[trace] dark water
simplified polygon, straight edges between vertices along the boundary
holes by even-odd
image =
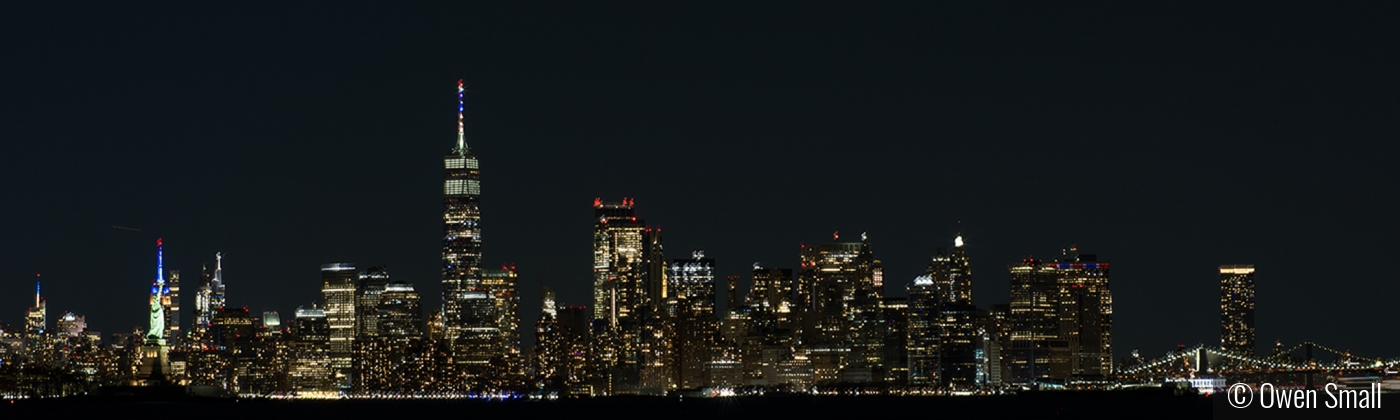
[[[1209,418],[1212,414],[1211,401],[1203,397],[1126,396],[984,397],[829,397],[788,396],[711,399],[684,399],[625,397],[549,401],[309,401],[173,402],[92,401],[74,400],[22,401],[0,408],[0,418],[92,418],[98,416],[120,418],[146,413],[163,418],[200,420],[229,418],[246,419],[390,419],[525,419],[546,418],[558,420],[625,419],[667,420],[680,419],[880,419],[901,420],[966,418],[970,420],[992,419],[1155,418],[1186,419]]]

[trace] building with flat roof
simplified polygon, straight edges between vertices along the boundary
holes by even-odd
[[[1251,264],[1233,264],[1219,266],[1221,286],[1221,346],[1223,350],[1242,355],[1253,355],[1255,351],[1255,288],[1254,279],[1255,267]]]

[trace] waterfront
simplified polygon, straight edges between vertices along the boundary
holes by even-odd
[[[1210,399],[1199,396],[1178,396],[1068,393],[1034,396],[956,397],[830,397],[796,396],[699,399],[691,398],[618,397],[548,401],[398,400],[284,401],[262,400],[235,400],[208,402],[147,402],[69,399],[19,401],[0,409],[0,416],[8,417],[12,414],[34,414],[67,418],[104,413],[143,412],[157,407],[162,412],[198,413],[201,419],[234,418],[335,418],[340,415],[362,418],[439,415],[476,418],[535,418],[547,416],[563,416],[580,419],[597,417],[662,419],[697,418],[720,419],[854,418],[895,415],[916,418],[933,418],[955,413],[973,415],[983,418],[1203,418],[1211,414]]]

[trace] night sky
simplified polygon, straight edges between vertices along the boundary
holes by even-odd
[[[442,158],[456,142],[456,81],[466,79],[467,141],[481,159],[484,265],[516,264],[521,274],[523,331],[534,331],[541,283],[557,290],[564,304],[590,304],[592,199],[635,198],[638,216],[664,229],[668,258],[682,258],[699,248],[718,261],[718,274],[748,277],[750,266],[797,267],[799,246],[868,234],[891,296],[901,296],[937,250],[962,232],[972,259],[974,300],[981,307],[1009,301],[1007,266],[1027,257],[1053,258],[1071,244],[1113,263],[1114,353],[1156,356],[1181,344],[1219,344],[1219,264],[1256,264],[1259,349],[1308,340],[1370,356],[1400,356],[1400,336],[1386,332],[1397,320],[1397,133],[1400,123],[1400,32],[1396,2],[1121,5],[792,3],[732,6],[640,3],[501,5],[406,9],[343,6],[252,8],[240,4],[145,7],[124,5],[37,10],[25,3],[0,5],[0,222],[0,321],[21,326],[36,274],[42,272],[51,325],[65,310],[81,314],[104,336],[145,326],[146,293],[155,273],[155,238],[164,237],[166,268],[184,271],[184,321],[188,326],[200,267],[224,251],[229,304],[291,317],[294,308],[320,300],[320,264],[387,265],[392,277],[416,284],[428,313],[440,305]]]

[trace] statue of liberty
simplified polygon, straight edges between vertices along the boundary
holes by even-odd
[[[145,338],[147,343],[164,345],[165,317],[162,301],[163,293],[166,286],[163,277],[163,264],[162,239],[157,240],[158,253],[157,276],[155,282],[152,286],[149,311],[150,315],[149,328]]]
[[[149,343],[166,344],[163,335],[165,329],[164,320],[164,312],[160,297],[161,290],[161,286],[158,285],[151,297],[149,329],[145,339]]]
[[[162,274],[163,268],[162,241],[157,239],[158,262],[157,267],[157,277],[151,288],[149,311],[149,329],[146,333],[144,343],[142,347],[143,357],[137,379],[137,384],[144,385],[168,385],[170,378],[166,377],[170,369],[167,344],[164,338],[165,330],[165,313],[163,305],[163,297],[168,291]]]

